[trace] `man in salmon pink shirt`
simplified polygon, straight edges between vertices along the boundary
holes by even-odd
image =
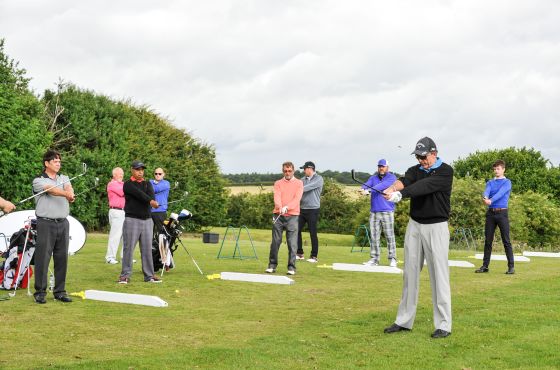
[[[286,230],[286,237],[288,248],[288,275],[294,275],[296,271],[296,261],[298,226],[298,222],[300,211],[300,203],[303,193],[303,182],[294,177],[294,166],[292,162],[286,162],[282,164],[283,178],[275,182],[274,187],[274,201],[272,237],[268,267],[265,271],[268,273],[275,273],[278,263],[278,251],[282,241],[283,230]]]

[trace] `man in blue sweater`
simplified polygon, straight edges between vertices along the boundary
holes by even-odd
[[[493,165],[493,169],[495,178],[487,182],[483,197],[484,204],[488,206],[485,225],[485,239],[483,265],[474,272],[478,273],[485,273],[489,272],[489,265],[492,251],[492,247],[496,226],[500,227],[499,228],[508,263],[508,269],[504,274],[514,274],[514,258],[509,233],[510,229],[508,215],[508,202],[511,190],[511,181],[505,177],[505,162],[502,160],[497,160]]]
[[[170,183],[164,179],[165,173],[162,168],[157,168],[154,172],[154,179],[151,179],[150,182],[154,190],[155,198],[156,201],[159,205],[159,207],[151,209],[151,217],[154,223],[154,236],[158,235],[158,234],[162,229],[167,215],[168,203],[168,199],[170,188]]]
[[[391,267],[397,267],[396,244],[394,230],[394,214],[395,204],[386,200],[380,192],[391,186],[397,179],[395,175],[389,172],[389,163],[384,159],[380,159],[377,166],[378,170],[374,175],[370,177],[362,188],[362,195],[371,195],[371,199],[370,218],[369,217],[371,238],[370,243],[370,260],[364,263],[366,265],[371,265],[375,266],[379,265],[381,231],[382,227],[387,240],[388,258]],[[371,189],[375,189],[372,193]]]

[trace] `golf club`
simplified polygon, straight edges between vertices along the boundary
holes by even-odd
[[[188,194],[189,194],[188,191],[185,191],[184,196],[180,199],[172,201],[167,203],[168,205],[171,204],[176,203],[182,201],[187,198]]]
[[[376,189],[358,180],[355,176],[355,171],[353,168],[351,171],[351,176],[354,181],[362,185],[367,187],[372,190],[378,193],[385,195],[386,194],[381,191]]]
[[[87,170],[87,165],[86,163],[82,163],[82,167],[83,169],[82,173],[69,179],[57,184],[50,187],[29,197],[22,200],[16,203],[16,205],[19,205],[24,203],[40,195],[45,193],[54,188],[65,184],[70,182],[73,180],[86,174]],[[2,211],[0,211],[0,217],[2,217],[5,213]]]
[[[25,258],[25,254],[31,229],[31,224],[29,224],[29,226],[27,230],[24,244],[23,251],[20,258],[18,260],[18,265],[15,271],[17,272],[16,276],[14,276],[15,281],[14,290],[13,292],[9,292],[8,295],[12,298],[16,296],[16,294],[19,282],[19,276],[21,267],[23,264]],[[27,271],[29,278],[29,265]],[[28,288],[29,286],[29,280],[28,282]]]
[[[188,250],[182,242],[181,239],[177,239],[186,252],[192,260],[195,265],[202,276],[203,274],[203,273],[199,266],[195,260],[189,252]]]
[[[94,186],[91,187],[77,194],[75,194],[75,197],[77,197],[96,188],[99,184],[99,179],[100,178],[96,177],[94,179]]]

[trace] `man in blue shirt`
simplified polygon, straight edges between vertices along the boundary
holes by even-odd
[[[159,232],[163,227],[164,222],[166,218],[168,205],[168,199],[170,188],[170,183],[164,179],[165,174],[162,168],[157,168],[154,172],[154,178],[156,179],[151,179],[150,182],[153,187],[156,201],[159,205],[159,207],[151,209],[151,217],[154,223],[154,236],[157,236]]]
[[[502,160],[497,160],[493,165],[493,169],[495,178],[487,182],[483,197],[483,202],[489,207],[486,214],[485,231],[485,239],[483,265],[474,272],[478,273],[485,273],[489,272],[489,265],[492,251],[492,247],[496,226],[500,227],[499,228],[508,263],[508,269],[505,274],[515,274],[513,251],[510,240],[510,229],[508,215],[508,202],[511,190],[511,181],[505,177],[505,162]]]
[[[370,225],[371,240],[370,251],[370,260],[363,264],[370,265],[379,266],[381,229],[382,228],[387,240],[388,257],[391,267],[397,267],[396,247],[396,243],[394,231],[394,213],[395,203],[387,201],[381,193],[393,184],[397,179],[395,175],[389,172],[389,164],[384,158],[378,161],[377,171],[374,175],[370,177],[362,188],[362,192],[365,196],[371,194]],[[375,191],[371,192],[370,187],[381,192]]]

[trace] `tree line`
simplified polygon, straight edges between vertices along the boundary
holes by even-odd
[[[230,174],[222,174],[223,178],[231,185],[272,185],[275,181],[283,176],[281,172],[275,173],[270,173],[262,174],[254,172],[252,173]],[[348,185],[355,184],[351,177],[351,171],[346,171],[340,172],[338,171],[327,170],[323,171],[318,171],[324,178],[331,179],[339,183]],[[366,179],[372,174],[364,172],[359,172],[355,172],[357,178]],[[304,176],[303,171],[297,169],[294,173],[297,178],[300,178]]]

